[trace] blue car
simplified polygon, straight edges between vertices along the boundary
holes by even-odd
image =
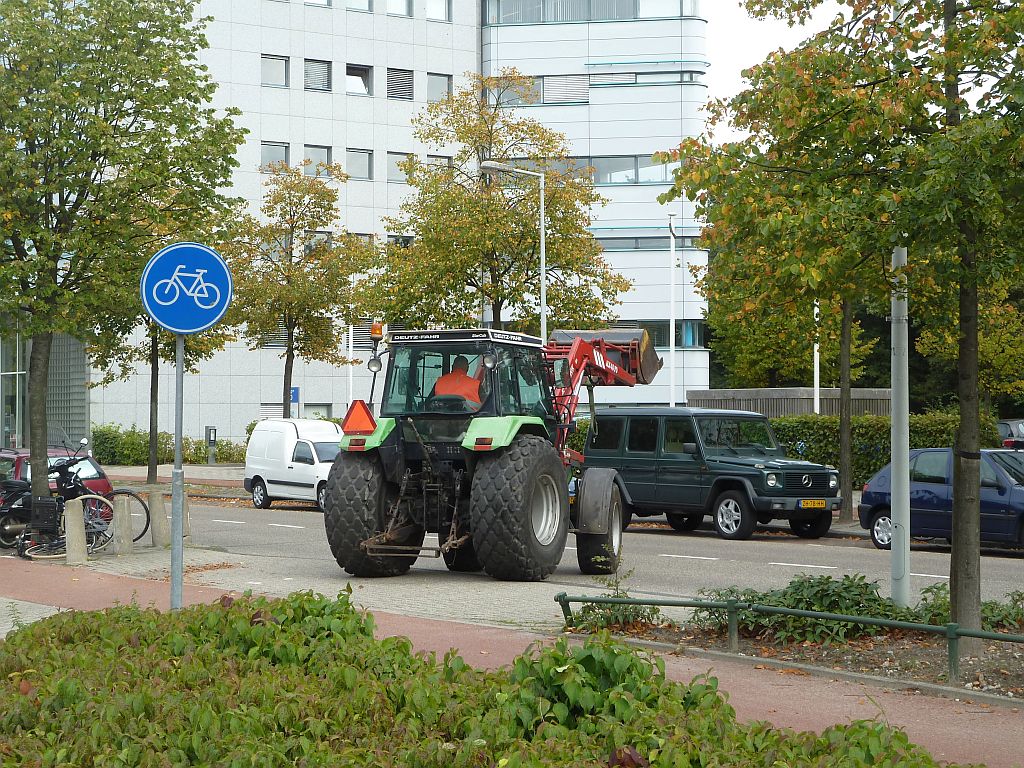
[[[996,449],[982,449],[980,501],[982,542],[1012,544],[1024,547],[1024,451]],[[910,452],[910,475],[911,536],[950,539],[952,535],[952,449],[915,449]],[[861,527],[869,530],[873,544],[880,549],[890,549],[892,537],[891,500],[891,465],[887,465],[865,484],[858,510]]]

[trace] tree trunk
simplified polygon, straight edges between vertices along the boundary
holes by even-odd
[[[980,542],[980,456],[978,376],[978,292],[976,270],[976,234],[968,221],[962,217],[957,223],[960,236],[958,252],[961,261],[959,285],[958,381],[959,427],[954,447],[953,480],[952,549],[950,563],[951,620],[966,628],[981,629]],[[947,127],[960,125],[961,117],[958,105],[959,88],[955,64],[951,61],[947,65],[944,88],[947,105],[945,119]],[[957,14],[957,0],[943,0],[944,31],[947,47],[954,30]],[[978,656],[982,647],[981,640],[963,638],[960,643],[961,654]]]
[[[840,487],[842,499],[839,523],[849,523],[853,521],[852,495],[853,491],[852,422],[851,362],[852,344],[853,306],[850,298],[844,297],[841,303],[842,316],[840,350],[840,421],[839,425],[840,439]]]
[[[159,368],[159,330],[155,324],[150,324],[150,348],[149,352],[150,374],[149,430],[149,453],[147,473],[147,484],[155,484],[157,480],[158,444],[158,416]]]
[[[291,391],[293,371],[295,355],[294,350],[294,328],[289,326],[287,330],[287,340],[284,371],[282,403],[282,412],[284,418],[291,418]]]
[[[47,455],[48,441],[47,397],[50,354],[53,337],[52,333],[40,333],[32,335],[27,387],[29,391],[29,435],[31,478],[31,491],[33,496],[49,496],[49,472]]]
[[[492,314],[492,328],[496,330],[504,330],[503,321],[501,317],[501,313],[503,306],[502,302],[494,301],[491,306]]]

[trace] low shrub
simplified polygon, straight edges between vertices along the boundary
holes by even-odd
[[[143,466],[149,463],[149,432],[133,426],[126,428],[115,425],[93,425],[91,450],[95,459],[102,465]],[[205,464],[207,460],[207,446],[204,439],[182,436],[182,461],[187,464]],[[235,443],[229,440],[218,440],[216,453],[218,463],[245,463],[246,443]],[[174,461],[174,439],[172,434],[160,431],[157,436],[157,464],[167,464]]]
[[[373,639],[373,617],[354,609],[347,591],[334,600],[304,592],[279,600],[245,597],[166,613],[124,605],[99,612],[63,612],[14,631],[0,645],[0,754],[11,764],[44,765],[179,766],[373,765],[382,768],[440,768],[580,766],[782,765],[894,765],[929,768],[938,764],[901,732],[878,722],[858,722],[800,734],[762,722],[740,723],[713,678],[701,677],[686,685],[667,680],[662,663],[601,635],[574,646],[562,638],[549,647],[533,647],[509,667],[489,672],[472,669],[454,652],[439,658],[414,652],[407,638]]]
[[[600,603],[584,603],[575,618],[574,628],[587,633],[593,633],[605,630],[624,631],[636,625],[665,625],[671,623],[662,615],[658,606],[628,604]],[[594,579],[605,588],[602,597],[619,598],[626,598],[630,597],[625,585],[636,569],[631,568],[623,572],[618,567],[614,572],[605,576],[598,576]]]
[[[877,582],[868,582],[862,574],[844,575],[839,581],[829,576],[797,576],[784,588],[768,591],[732,588],[701,592],[701,597],[717,601],[735,599],[739,602],[794,609],[908,621],[917,621],[916,614],[879,595]],[[858,637],[876,635],[887,631],[877,626],[777,614],[762,614],[749,609],[738,611],[739,630],[743,633],[778,643],[801,642],[824,643],[841,643]],[[693,624],[703,629],[723,630],[727,625],[727,612],[721,609],[699,608],[694,611]]]
[[[828,576],[797,576],[784,588],[768,591],[732,588],[701,592],[701,598],[722,601],[732,598],[744,603],[938,625],[949,623],[950,601],[948,584],[936,584],[922,589],[922,600],[913,608],[897,606],[891,599],[879,596],[878,582],[868,582],[862,574],[844,576],[838,580]],[[739,629],[741,633],[779,643],[807,642],[818,643],[844,642],[859,637],[881,634],[890,631],[884,627],[793,616],[761,614],[749,609],[738,610]],[[982,601],[982,628],[987,631],[1018,632],[1024,627],[1024,590],[1007,594],[1008,601]],[[727,612],[721,609],[700,608],[694,611],[693,624],[700,629],[723,631],[727,628]]]

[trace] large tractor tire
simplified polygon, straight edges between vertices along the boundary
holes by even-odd
[[[491,456],[481,456],[477,463],[471,488],[470,509],[473,542],[477,556],[485,572],[495,578],[518,581],[537,581],[545,579],[555,570],[563,555],[568,531],[568,492],[566,471],[551,442],[532,435],[516,436],[509,447]]]
[[[394,486],[385,481],[383,470],[376,455],[342,452],[338,454],[328,476],[324,512],[325,528],[331,551],[339,565],[347,572],[355,576],[370,577],[396,576],[407,573],[419,554],[401,555],[368,555],[360,543],[384,531],[389,510],[397,492]],[[406,546],[422,546],[424,529],[410,526],[402,538],[391,543]]]
[[[585,574],[610,574],[618,570],[621,555],[624,506],[619,488],[615,481],[615,470],[591,469],[586,472],[578,502],[580,519],[577,525],[582,526],[583,519],[592,515],[605,521],[605,533],[580,533],[576,534],[577,558],[581,572]]]

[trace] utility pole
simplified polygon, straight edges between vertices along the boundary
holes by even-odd
[[[892,522],[890,567],[891,571],[891,597],[898,606],[910,606],[910,544],[909,539],[910,515],[909,425],[908,314],[905,274],[900,273],[895,279],[891,299],[891,517]],[[907,264],[907,248],[895,247],[892,256],[892,269],[901,271]]]

